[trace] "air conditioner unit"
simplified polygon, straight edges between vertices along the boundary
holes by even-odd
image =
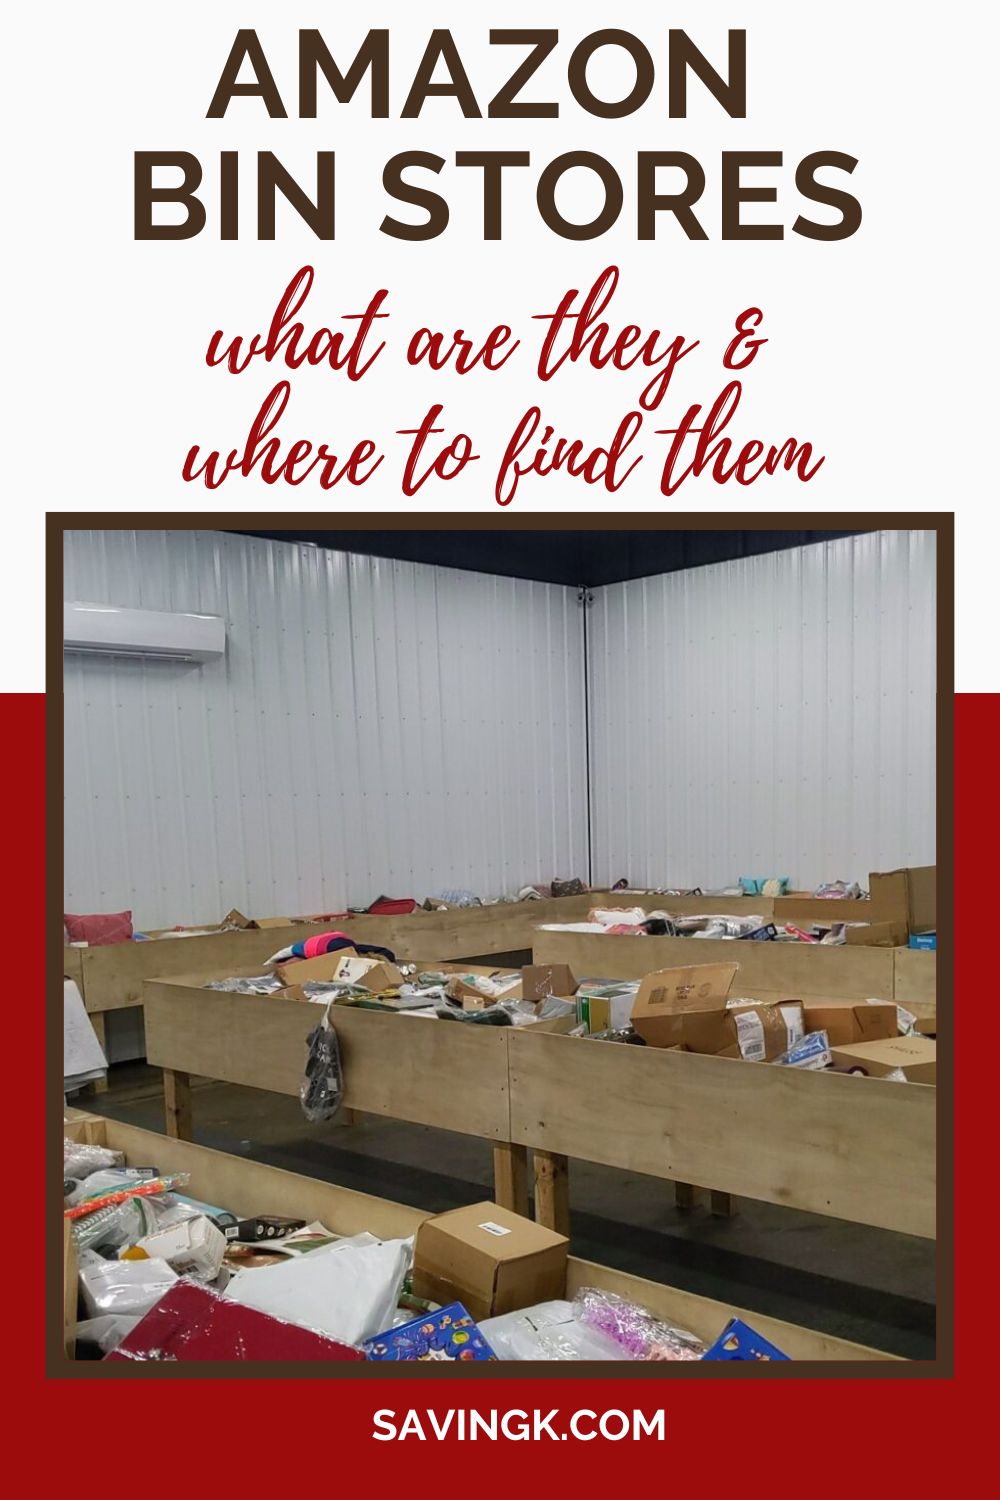
[[[64,652],[76,654],[100,654],[199,663],[221,658],[225,651],[225,620],[220,616],[191,613],[175,613],[78,602],[64,602]]]

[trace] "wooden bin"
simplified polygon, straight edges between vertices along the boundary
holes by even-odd
[[[509,1033],[511,1142],[535,1152],[536,1216],[564,1230],[568,1221],[567,1159],[575,1158],[787,1207],[928,1238],[936,1234],[936,1090],[930,1086],[756,1064],[733,1059],[516,1031]]]
[[[506,1030],[377,1013],[345,1006],[337,1008],[336,1029],[344,1072],[346,1108],[480,1137],[493,1147],[496,1201],[521,1213],[527,1209],[526,1156],[510,1149]],[[144,988],[148,1062],[163,1069],[167,1132],[188,1140],[192,1132],[191,1075],[293,1096],[299,1093],[307,1056],[307,1036],[324,1014],[321,1006],[287,999],[226,993],[205,988],[203,977],[148,981]]]
[[[537,964],[566,963],[578,978],[640,978],[658,969],[719,962],[738,963],[740,967],[732,993],[762,1000],[776,996],[811,996],[894,999],[894,952],[891,948],[801,943],[783,943],[576,933],[538,929],[535,934],[534,955]]]
[[[154,1161],[166,1172],[184,1171],[190,1174],[189,1192],[201,1200],[217,1203],[245,1216],[268,1213],[318,1220],[335,1232],[348,1236],[366,1229],[382,1238],[411,1236],[427,1215],[411,1208],[286,1171],[111,1121],[97,1121],[92,1117],[64,1127],[71,1136],[86,1130],[87,1138],[119,1150],[136,1163]],[[891,1361],[895,1357],[876,1350],[572,1257],[568,1261],[567,1294],[570,1298],[583,1286],[597,1287],[628,1297],[711,1342],[732,1316],[742,1316],[793,1359],[804,1361]],[[68,1264],[62,1304],[67,1311],[65,1340],[68,1351],[74,1339],[75,1269]],[[156,1371],[147,1366],[136,1366],[136,1379]],[[551,1374],[565,1375],[565,1366],[555,1363]]]

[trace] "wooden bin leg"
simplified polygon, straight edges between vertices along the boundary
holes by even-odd
[[[103,1052],[107,1057],[105,1012],[90,1012],[89,1018],[93,1027],[95,1034]],[[107,1091],[107,1080],[106,1076],[93,1081],[90,1086],[95,1094],[101,1094]]]
[[[535,1195],[535,1217],[537,1222],[568,1237],[570,1232],[568,1160],[562,1155],[535,1150],[533,1154]]]
[[[691,1183],[676,1181],[674,1185],[674,1195],[676,1208],[681,1211],[688,1211],[694,1209],[696,1202],[696,1189]]]
[[[714,1190],[710,1190],[710,1211],[712,1215],[722,1217],[731,1217],[734,1212],[734,1204],[732,1196],[728,1193]]]
[[[164,1068],[163,1073],[165,1117],[165,1131],[169,1137],[189,1141],[193,1139],[191,1090],[190,1076],[187,1072]]]
[[[496,1143],[493,1148],[494,1166],[495,1200],[499,1205],[523,1216],[528,1217],[527,1147],[509,1143]]]

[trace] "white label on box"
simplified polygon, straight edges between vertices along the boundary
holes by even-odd
[[[788,1050],[798,1042],[804,1036],[804,1026],[803,1013],[800,1006],[780,1006],[779,1008],[785,1024],[787,1040],[786,1050]]]
[[[766,1056],[763,1025],[756,1011],[740,1014],[735,1017],[740,1051],[744,1060],[753,1061],[763,1061]]]
[[[495,1236],[505,1236],[513,1231],[500,1225],[492,1221],[487,1221],[480,1224],[478,1227]]]

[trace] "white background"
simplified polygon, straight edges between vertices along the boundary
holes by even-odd
[[[519,325],[615,260],[624,280],[611,314],[704,341],[677,374],[671,410],[714,397],[723,382],[717,359],[739,309],[761,305],[770,342],[750,371],[734,432],[771,441],[810,438],[828,461],[808,487],[784,476],[741,490],[700,479],[664,502],[651,459],[611,505],[632,510],[805,509],[954,510],[958,516],[959,688],[989,691],[999,682],[990,596],[996,539],[990,429],[995,299],[984,274],[992,243],[993,7],[841,3],[834,11],[790,2],[653,7],[647,4],[415,5],[179,4],[166,8],[117,3],[20,7],[6,51],[8,266],[5,364],[13,471],[8,486],[2,687],[37,691],[42,685],[42,554],[45,510],[172,510],[314,510],[325,525],[341,510],[470,510],[493,514],[492,469],[510,427],[538,392],[526,361],[514,358],[499,375],[428,376],[403,369],[399,344],[422,322],[483,332],[497,320]],[[186,445],[236,446],[277,372],[266,368],[235,379],[203,366],[204,345],[215,327],[251,333],[265,324],[284,283],[308,259],[319,277],[308,309],[318,323],[361,309],[378,285],[391,288],[390,350],[359,386],[321,369],[297,376],[283,437],[308,436],[340,448],[369,432],[380,437],[440,399],[450,425],[474,432],[483,459],[453,484],[400,496],[398,452],[369,485],[345,494],[232,479],[212,496],[179,478]],[[561,102],[559,121],[463,120],[454,101],[430,101],[418,121],[370,121],[363,92],[345,107],[323,96],[317,121],[294,119],[296,27],[319,26],[343,66],[370,25],[392,28],[392,108],[398,112],[431,26],[451,26],[484,109],[516,51],[486,46],[489,25],[559,25],[563,40],[530,89]],[[861,159],[849,185],[864,205],[862,230],[845,242],[721,243],[715,209],[722,149],[782,149],[778,205],[760,211],[790,225],[802,206],[792,184],[795,164],[809,151],[834,148]],[[441,173],[453,220],[442,238],[417,246],[381,236],[381,166],[393,152],[418,147],[446,156],[475,147],[531,149],[533,168],[510,174],[502,243],[482,244],[477,173]],[[239,150],[247,170],[257,149],[271,149],[306,184],[317,149],[337,150],[338,241],[324,246],[287,210],[274,244],[216,239],[218,151]],[[591,119],[571,101],[565,66],[575,40],[609,24],[639,33],[658,62],[658,87],[641,113],[620,122]],[[564,242],[542,226],[533,202],[536,171],[562,150],[596,150],[619,166],[627,195],[617,229],[590,243]],[[132,159],[135,149],[191,150],[203,160],[209,227],[191,242],[135,244],[132,237]],[[670,218],[654,244],[635,241],[634,155],[640,148],[690,150],[706,167],[705,242],[689,242]],[[748,119],[731,121],[696,80],[689,85],[689,119],[669,121],[665,101],[666,28],[682,26],[721,69],[729,24],[749,30]],[[542,390],[545,415],[560,431],[601,441],[634,400],[639,382],[578,367]],[[259,100],[236,100],[224,122],[204,118],[237,27],[257,27],[292,118],[270,121]],[[516,512],[606,508],[601,492],[554,478],[521,486]],[[595,88],[626,92],[631,76],[607,55],[592,69]],[[593,207],[585,191],[566,193],[567,214]],[[254,201],[248,192],[244,221],[252,235]]]

